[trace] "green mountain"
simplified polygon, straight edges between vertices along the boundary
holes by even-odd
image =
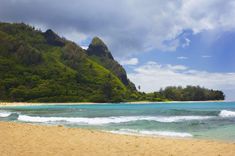
[[[87,52],[85,51],[79,46],[72,42],[60,37],[50,29],[45,32],[42,32],[22,23],[18,24],[0,23],[0,101],[24,101],[47,102],[65,102],[80,101],[103,102],[109,102],[122,101],[130,99],[130,95],[135,89],[134,85],[127,79],[125,70],[115,61],[105,45],[100,39],[94,38]],[[97,54],[97,59],[89,55],[92,53]]]
[[[87,54],[89,55],[91,59],[97,62],[104,67],[109,70],[116,76],[118,77],[125,86],[131,90],[136,91],[135,85],[127,78],[127,75],[125,69],[116,61],[114,59],[111,53],[107,47],[101,39],[97,37],[94,37],[92,41],[87,50]]]
[[[185,88],[179,87],[169,87],[158,92],[150,93],[138,92],[133,84],[127,77],[126,72],[122,66],[114,59],[108,48],[102,40],[97,37],[95,37],[86,51],[73,42],[60,37],[50,29],[44,32],[22,23],[0,23],[0,101],[13,101],[46,102],[110,102],[133,101],[144,101],[183,100],[223,100],[225,96],[222,91],[213,90],[197,87],[189,86]]]

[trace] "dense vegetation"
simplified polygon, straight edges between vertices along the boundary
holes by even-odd
[[[110,102],[133,101],[148,100],[152,101],[171,100],[212,100],[223,99],[221,91],[213,91],[204,89],[197,91],[193,89],[168,88],[162,91],[148,94],[142,93],[137,91],[134,84],[129,80],[123,67],[115,60],[105,44],[97,37],[94,38],[87,51],[74,43],[59,36],[51,30],[44,32],[22,23],[16,23],[12,24],[6,23],[0,23],[0,101],[20,101],[43,102]]]
[[[164,99],[166,100],[181,101],[199,101],[218,100],[224,100],[225,98],[225,96],[222,91],[208,89],[197,86],[188,86],[184,88],[182,87],[167,87],[164,89],[160,89],[160,91],[158,92],[150,93],[146,95],[145,95],[148,100],[153,101],[160,101]]]
[[[89,58],[85,51],[80,47],[74,43],[65,39],[61,38],[51,30],[49,30],[44,33],[29,26],[22,23],[20,24],[15,24],[1,23],[0,26],[0,100],[5,101],[28,101],[51,102],[82,101],[107,102],[121,101],[130,99],[130,94],[136,94],[125,86],[120,79],[107,69],[93,60]]]
[[[97,62],[104,67],[109,70],[121,80],[124,85],[128,88],[133,91],[136,91],[135,85],[127,78],[127,75],[125,69],[116,61],[114,59],[111,53],[107,47],[102,40],[97,37],[94,37],[92,41],[87,50],[87,54],[89,55],[91,59]]]

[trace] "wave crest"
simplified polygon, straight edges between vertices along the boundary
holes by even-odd
[[[0,117],[7,117],[11,115],[11,112],[0,112]]]
[[[119,129],[121,130],[111,131],[107,131],[109,132],[118,134],[122,134],[137,135],[142,135],[157,136],[161,136],[176,137],[193,137],[193,135],[189,133],[181,132],[164,131],[156,131],[142,130],[126,129]]]
[[[219,115],[221,117],[235,117],[235,112],[234,111],[222,110]]]
[[[212,116],[174,116],[170,117],[162,116],[128,116],[108,117],[97,117],[93,118],[75,117],[38,117],[23,115],[19,115],[18,120],[28,122],[58,122],[62,121],[66,122],[84,124],[93,125],[97,125],[115,123],[121,123],[128,122],[145,120],[150,121],[165,122],[169,123],[170,122],[180,122],[188,120],[204,120],[212,118]]]

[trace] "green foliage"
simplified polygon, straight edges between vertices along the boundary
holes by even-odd
[[[19,45],[21,46],[17,49],[16,54],[17,58],[23,63],[27,65],[35,65],[40,63],[41,61],[42,63],[42,55],[37,49],[30,47],[32,46],[24,45]]]
[[[79,65],[83,63],[84,63],[84,59],[86,58],[85,54],[82,48],[79,47],[75,44],[71,42],[70,42],[66,44],[64,48],[63,46],[62,53],[62,58],[67,65],[74,69],[79,68]]]
[[[99,38],[98,37],[94,37],[92,41],[91,46],[95,47],[93,46],[99,46],[105,48],[103,49],[107,49],[107,47],[103,41]]]
[[[189,86],[185,88],[179,87],[169,87],[164,90],[157,92],[147,94],[136,91],[134,84],[128,80],[125,70],[118,62],[114,60],[112,56],[104,42],[98,38],[94,38],[87,52],[74,43],[66,40],[60,37],[51,30],[49,30],[44,33],[32,27],[22,23],[0,23],[0,101],[20,101],[43,102],[111,102],[134,101],[157,101],[176,100],[220,100],[225,98],[221,91],[210,90],[198,87]]]
[[[222,91],[208,89],[197,86],[187,86],[186,88],[180,87],[166,87],[163,91],[162,89],[158,92],[153,93],[156,94],[156,97],[165,98],[170,100],[179,101],[198,101],[217,100],[224,100],[225,98],[225,96]]]
[[[118,102],[123,100],[127,95],[127,90],[120,80],[108,70],[89,58],[83,49],[72,42],[64,40],[51,31],[44,33],[24,24],[14,24],[0,23],[0,101],[21,101],[44,102],[80,102],[84,101],[97,102]],[[111,94],[107,95],[107,86]],[[63,42],[64,46],[57,43]]]
[[[55,46],[58,46],[63,47],[65,44],[66,40],[62,38],[61,38],[55,33],[51,30],[50,29],[46,31],[43,35],[45,37],[47,44]]]
[[[102,40],[97,37],[94,37],[91,44],[89,46],[87,53],[91,59],[95,61],[101,65],[105,68],[111,71],[114,75],[118,77],[119,79],[127,88],[128,89],[132,91],[136,91],[135,85],[127,78],[127,75],[125,70],[113,57],[107,46],[106,46]]]

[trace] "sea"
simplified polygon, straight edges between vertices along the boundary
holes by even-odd
[[[47,104],[28,106],[8,106],[0,107],[0,121],[16,122],[25,123],[45,125],[62,125],[66,127],[81,128],[97,130],[114,133],[129,135],[136,135],[156,137],[168,137],[191,138],[231,141],[235,143],[235,102],[170,102],[165,103],[155,103],[133,104],[124,103],[86,104],[82,105],[68,104],[61,104],[47,105]]]

